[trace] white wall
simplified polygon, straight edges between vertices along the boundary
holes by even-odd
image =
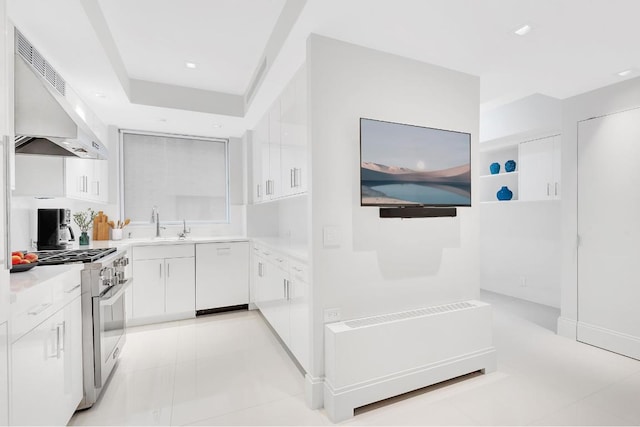
[[[364,117],[469,132],[472,136],[472,161],[476,159],[478,142],[479,82],[477,77],[315,35],[307,41],[307,59],[310,115],[311,167],[311,222],[313,333],[311,376],[323,375],[323,309],[333,307],[341,308],[343,320],[477,297],[479,292],[478,229],[478,192],[473,195],[473,208],[458,208],[457,218],[381,219],[377,208],[359,206],[359,118]],[[323,248],[323,230],[324,226],[337,226],[343,242],[340,247]],[[473,186],[477,185],[477,170],[473,175]]]
[[[563,100],[562,175],[563,194],[562,211],[562,284],[561,317],[558,322],[558,333],[571,338],[576,338],[577,302],[577,154],[577,122],[586,119],[640,107],[640,78],[636,78]]]
[[[558,133],[562,125],[561,112],[562,106],[561,101],[555,98],[539,94],[534,94],[508,104],[481,113],[479,138],[480,142],[499,140],[511,140],[524,141]]]
[[[480,210],[480,285],[483,289],[554,307],[559,308],[561,299],[561,203],[554,201],[499,203],[482,204]]]
[[[481,288],[534,302],[559,308],[561,299],[561,202],[548,200],[495,204],[480,204],[480,268]],[[559,133],[562,125],[562,104],[560,100],[542,95],[536,94],[480,114],[480,149],[487,147],[492,148],[515,144],[515,153],[519,143],[540,137]],[[479,173],[486,174],[486,170]]]

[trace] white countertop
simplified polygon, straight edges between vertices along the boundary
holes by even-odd
[[[307,245],[291,243],[288,239],[270,238],[249,238],[242,236],[195,236],[180,240],[176,237],[164,238],[144,238],[97,241],[91,240],[90,245],[81,248],[107,248],[114,247],[121,249],[125,249],[132,246],[165,245],[245,241],[254,241],[268,246],[276,250],[302,261],[308,261],[308,250]],[[27,289],[33,288],[71,270],[83,270],[83,264],[64,264],[66,265],[38,266],[28,271],[10,274],[10,285],[11,293],[19,293]],[[80,248],[76,243],[71,249],[76,249]]]
[[[275,250],[304,262],[308,262],[308,246],[304,244],[292,242],[288,239],[284,238],[268,237],[251,238],[254,242],[268,246]]]
[[[79,271],[83,269],[83,264],[67,264],[63,265],[57,265],[41,266],[39,265],[27,271],[12,273],[10,275],[10,292],[13,294],[17,294],[36,287],[71,271],[75,270]]]
[[[230,242],[237,241],[249,241],[249,238],[241,236],[191,236],[184,239],[180,239],[176,237],[144,238],[137,238],[117,240],[91,240],[89,245],[80,247],[76,244],[70,249],[89,248],[101,248],[138,246],[157,245],[191,244],[200,243]]]

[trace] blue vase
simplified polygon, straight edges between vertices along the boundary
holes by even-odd
[[[505,171],[507,172],[511,172],[515,171],[516,167],[516,162],[513,160],[507,160],[505,164]]]
[[[498,174],[500,170],[500,164],[495,162],[489,166],[491,174]]]
[[[507,200],[511,200],[513,196],[513,191],[509,190],[507,186],[502,186],[500,190],[497,192],[497,196],[498,200],[504,201]]]

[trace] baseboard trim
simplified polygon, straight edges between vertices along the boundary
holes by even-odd
[[[324,405],[324,377],[314,377],[307,373],[305,375],[305,401],[308,407],[313,410],[322,408]]]
[[[629,357],[640,360],[640,338],[629,334],[623,333],[598,326],[578,321],[577,326],[576,339],[580,342],[588,344]]]
[[[497,361],[495,348],[491,347],[483,350],[425,366],[418,369],[414,369],[409,372],[400,372],[396,374],[364,383],[336,389],[331,384],[325,377],[324,384],[324,406],[328,415],[332,422],[337,423],[353,417],[353,409],[381,400],[425,387],[477,371],[488,373],[496,371]]]
[[[575,319],[571,319],[567,317],[560,316],[557,321],[557,334],[564,337],[575,340],[577,339],[577,322]]]
[[[159,323],[195,318],[195,311],[188,311],[186,312],[175,313],[135,318],[127,319],[126,323],[127,327],[132,326],[130,327]]]

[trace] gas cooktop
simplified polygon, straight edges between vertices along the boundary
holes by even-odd
[[[38,256],[38,261],[39,265],[52,265],[74,263],[90,263],[100,259],[116,251],[116,248],[101,248],[99,249],[88,249],[66,250],[55,250],[39,251],[35,252]]]

